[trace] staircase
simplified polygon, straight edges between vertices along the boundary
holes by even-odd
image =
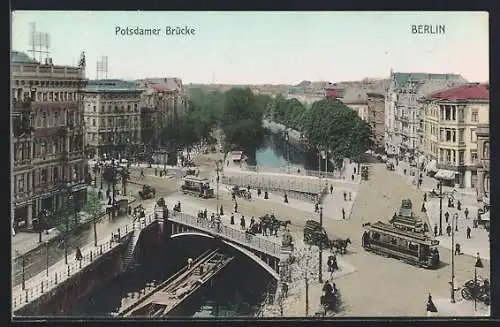
[[[136,245],[140,236],[141,228],[139,227],[134,224],[134,230],[133,228],[131,239],[127,247],[123,256],[122,255],[121,267],[121,271],[122,273],[126,271],[130,268],[131,264],[136,265],[135,260],[135,251]]]

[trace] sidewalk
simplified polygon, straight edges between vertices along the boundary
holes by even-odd
[[[491,315],[490,310],[490,306],[487,306],[481,302],[477,302],[477,308],[475,312],[474,307],[474,301],[466,301],[462,299],[456,301],[456,303],[451,303],[449,298],[447,299],[439,298],[441,299],[432,299],[438,311],[435,316],[442,317],[475,317],[477,316],[488,317]]]
[[[49,267],[48,272],[44,270],[33,277],[25,281],[25,290],[22,290],[22,284],[12,287],[12,297],[15,310],[19,308],[20,304],[25,302],[26,293],[28,295],[29,301],[33,301],[37,297],[55,287],[56,285],[71,277],[76,272],[80,270],[79,266],[79,262],[75,261],[75,257],[76,251],[73,249],[68,252],[68,264],[66,264],[64,258],[60,260],[55,264]],[[98,258],[101,245],[103,245],[103,255],[108,250],[114,247],[117,243],[113,242],[110,247],[110,241],[112,238],[112,234],[117,232],[119,227],[121,230],[121,235],[123,235],[128,231],[132,230],[133,226],[131,220],[123,220],[114,226],[112,233],[106,234],[98,239],[98,247],[95,247],[93,241],[80,248],[83,256],[85,257],[85,263],[82,263],[82,269],[90,263],[89,256],[90,252],[94,253],[93,258]],[[153,216],[153,209],[146,210],[146,217]],[[45,286],[42,293],[42,284]],[[57,283],[54,281],[57,275]]]

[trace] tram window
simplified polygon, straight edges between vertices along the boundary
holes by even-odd
[[[372,233],[372,237],[373,239],[378,241],[379,239],[380,241],[380,234],[378,233]]]
[[[409,250],[417,252],[415,251],[418,251],[418,244],[410,243],[409,244]]]
[[[391,238],[391,244],[396,245],[397,245],[397,239],[395,238]]]
[[[399,245],[404,248],[407,248],[408,246],[408,241],[404,239],[399,239]]]

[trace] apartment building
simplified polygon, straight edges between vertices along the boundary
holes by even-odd
[[[490,193],[490,149],[489,126],[488,124],[478,124],[476,130],[477,141],[478,149],[478,160],[477,179],[476,188],[479,202],[480,200],[485,204],[489,205]]]
[[[33,226],[33,220],[38,218],[43,209],[47,209],[51,216],[43,219],[48,225],[56,224],[57,212],[68,199],[72,199],[75,210],[80,210],[84,205],[86,193],[86,186],[84,182],[84,134],[82,93],[85,83],[85,60],[83,55],[79,67],[55,65],[49,57],[44,64],[34,60],[23,52],[11,51],[11,118],[12,130],[10,139],[12,164],[11,181],[12,198],[11,215],[14,230],[30,230]]]
[[[133,83],[120,80],[107,79],[109,80],[99,80],[89,81],[84,91],[84,113],[86,125],[86,154],[88,158],[94,158],[98,159],[111,158],[119,159],[124,158],[128,158],[138,152],[143,152],[143,144],[141,138],[140,102],[143,89]]]
[[[400,156],[406,154],[415,155],[420,145],[419,132],[421,106],[419,99],[440,90],[461,85],[467,82],[461,75],[453,74],[402,73],[391,71],[391,81],[388,88],[385,100],[385,149],[387,154],[396,155]]]
[[[488,84],[469,83],[463,85],[434,93],[421,100],[423,107],[423,117],[421,125],[422,131],[422,152],[430,166],[436,166],[438,170],[436,177],[451,180],[460,187],[473,188],[478,187],[478,167],[482,166],[478,159],[478,150],[483,149],[478,144],[477,130],[481,126],[489,123],[489,88]]]
[[[368,95],[367,104],[367,120],[370,125],[371,130],[372,134],[372,141],[374,146],[377,151],[383,152],[384,148],[384,138],[385,116],[385,93],[370,92],[366,94]]]

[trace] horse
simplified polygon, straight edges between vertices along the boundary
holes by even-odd
[[[348,244],[351,244],[351,240],[349,238],[345,239],[346,240],[340,239],[332,240],[330,246],[331,244],[331,249],[335,248],[337,253],[344,254],[346,253],[346,249]]]

